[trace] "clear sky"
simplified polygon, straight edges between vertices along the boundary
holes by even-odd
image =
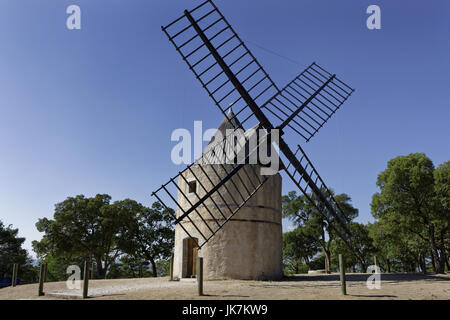
[[[31,249],[31,241],[42,237],[34,226],[39,217],[52,217],[54,205],[69,196],[108,193],[116,200],[131,198],[150,206],[153,201],[149,194],[182,168],[171,163],[170,152],[175,143],[170,141],[172,130],[179,128],[193,129],[193,120],[203,120],[204,128],[218,127],[223,118],[159,28],[178,17],[184,9],[196,6],[201,1],[187,0],[0,0],[0,220],[20,229],[20,235],[27,237],[26,248]],[[357,89],[354,95],[308,144],[298,139],[328,185],[337,192],[349,194],[360,211],[359,222],[371,222],[370,201],[376,187],[376,179],[390,158],[414,152],[424,152],[438,165],[450,159],[450,61],[450,1],[306,0],[216,0],[216,4],[277,84],[283,86],[314,60]],[[72,4],[80,5],[82,12],[82,29],[71,31],[66,28],[66,8]],[[381,7],[382,30],[368,30],[366,8],[373,3]],[[285,178],[283,185],[284,194],[295,188]]]

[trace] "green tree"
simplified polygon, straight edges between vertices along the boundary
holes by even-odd
[[[173,209],[166,209],[158,202],[153,203],[151,208],[145,207],[130,200],[119,205],[126,207],[136,207],[132,210],[138,213],[135,218],[124,233],[122,246],[127,253],[136,257],[150,262],[152,269],[152,273],[154,277],[158,277],[158,261],[166,260],[170,258],[174,244],[174,231],[172,226],[173,222]]]
[[[22,246],[26,239],[18,236],[19,229],[14,229],[11,225],[7,226],[0,220],[0,277],[12,276],[12,272],[13,264],[15,263],[19,264],[18,277],[24,283],[29,283],[34,282],[37,276],[35,268],[32,265],[32,261],[27,252]]]
[[[373,242],[374,252],[379,262],[380,266],[384,270],[389,273],[392,271],[392,267],[394,262],[395,262],[396,256],[394,252],[395,246],[392,238],[390,234],[379,220],[371,224],[368,225],[369,235]]]
[[[91,256],[95,260],[97,268],[97,275],[101,278],[105,278],[107,271],[110,266],[121,253],[120,244],[123,240],[124,232],[133,221],[136,214],[133,207],[122,206],[120,201],[110,204],[111,196],[104,194],[99,194],[89,199],[81,195],[69,198],[55,205],[54,220],[44,218],[39,220],[36,225],[38,230],[44,233],[43,239],[34,245],[41,254],[51,253],[56,256],[84,257],[88,260]]]
[[[392,271],[394,266],[399,264],[402,271],[415,271],[417,265],[419,265],[423,272],[426,272],[426,257],[428,256],[429,248],[428,242],[419,237],[415,234],[401,229],[396,225],[387,223],[384,221],[378,221],[368,226],[369,230],[369,234],[372,240],[379,264],[382,268],[388,272]]]
[[[115,262],[111,264],[111,265],[107,275],[107,279],[119,279],[130,278],[128,272],[125,270],[124,269],[122,263],[118,262]]]
[[[325,267],[325,255],[323,251],[316,255],[310,262],[310,269],[313,270],[323,270]]]
[[[435,175],[441,175],[441,171],[436,174],[432,161],[422,153],[416,153],[405,156],[399,156],[389,161],[386,169],[378,176],[377,185],[381,191],[373,195],[371,206],[373,216],[393,228],[397,233],[402,235],[413,234],[429,244],[430,249],[437,273],[444,273],[445,255],[445,238],[448,233],[449,213],[441,204],[446,200],[438,201],[437,188],[445,194],[446,186],[437,187],[435,183]],[[446,172],[445,167],[442,172]]]
[[[438,233],[437,239],[438,245],[445,253],[445,261],[447,265],[447,270],[450,271],[450,161],[447,161],[439,166],[434,172],[435,185],[436,201],[436,206],[439,213],[441,223],[437,231]]]
[[[297,196],[295,190],[282,197],[283,208],[282,209],[283,217],[290,219],[298,226],[302,226],[308,229],[308,234],[314,234],[325,254],[325,268],[327,272],[330,272],[331,251],[331,244],[337,236],[337,234],[332,226],[328,225],[324,217],[326,216],[325,208],[323,207],[315,194],[310,194],[309,197],[318,205],[312,205],[305,195]],[[358,209],[354,208],[351,203],[351,199],[346,193],[333,196],[342,210],[344,215],[344,219],[348,222],[354,219],[358,214]],[[319,211],[318,208],[323,208],[323,212]]]
[[[162,260],[162,259],[157,261],[157,266],[158,276],[169,276],[170,274],[170,259]]]
[[[302,265],[310,266],[310,262],[317,252],[318,252],[320,245],[316,236],[310,229],[302,226],[299,226],[292,231],[283,234],[283,258],[286,268],[292,273],[298,274],[301,269]]]
[[[369,228],[365,225],[355,222],[351,222],[349,226],[352,237],[352,250],[340,238],[336,238],[332,245],[332,249],[333,257],[332,262],[334,265],[338,265],[338,255],[339,253],[343,254],[346,266],[350,267],[354,269],[355,264],[359,264],[362,272],[366,271],[368,266],[372,264],[373,255],[375,251],[372,238],[369,235]]]
[[[74,255],[59,253],[58,255],[54,252],[50,252],[46,253],[41,251],[38,247],[40,243],[37,241],[33,241],[33,249],[36,253],[40,263],[47,263],[47,281],[51,282],[56,281],[63,281],[67,280],[68,276],[67,271],[67,267],[71,265],[78,265],[83,271],[85,256]]]
[[[111,279],[122,278],[140,278],[145,277],[152,276],[152,272],[148,270],[148,262],[131,255],[123,255],[119,260],[113,263],[108,273],[107,277]]]

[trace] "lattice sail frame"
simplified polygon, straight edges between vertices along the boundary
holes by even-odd
[[[212,53],[194,26],[198,27],[208,42],[214,49],[254,102],[259,105],[263,105],[279,92],[278,88],[260,64],[212,1],[206,1],[190,11],[185,11],[183,15],[162,29],[200,83],[217,106],[222,112],[225,117],[232,106],[236,118],[243,126],[252,127],[259,123],[253,112],[240,93],[231,82],[228,75],[224,72],[216,58]]]
[[[344,213],[330,190],[322,179],[303,149],[298,145],[295,154],[298,160],[302,165],[308,176],[312,179],[331,206],[331,208],[322,202],[318,203],[311,198],[311,187],[305,180],[305,175],[300,174],[296,168],[290,163],[285,169],[286,173],[308,200],[308,201],[314,205],[318,212],[320,212],[327,222],[328,226],[335,230],[339,237],[346,241],[349,240],[351,245],[350,231],[348,227],[348,222]],[[338,227],[335,226],[337,222]]]
[[[191,10],[185,10],[183,15],[162,29],[216,105],[226,117],[231,106],[235,112],[231,119],[237,129],[254,126],[270,131],[275,128],[280,129],[282,136],[284,127],[290,128],[308,142],[351,95],[355,90],[314,62],[281,90],[275,84],[212,1],[208,0]],[[206,207],[205,202],[222,188],[231,194],[227,188],[233,185],[242,199],[234,211],[228,208],[230,215],[224,215],[217,204],[213,204],[224,220],[222,224],[207,210],[216,226],[212,228],[208,225],[209,235],[204,235],[200,233],[204,241],[197,244],[200,248],[251,199],[267,179],[252,187],[245,197],[241,194],[245,184],[239,175],[246,166],[237,164],[230,172],[224,171],[223,176],[214,172],[218,179],[209,186],[201,186],[204,194],[196,194],[197,202],[187,202],[189,210],[167,190],[167,185],[175,185],[178,198],[187,198],[174,179],[185,179],[184,174],[188,172],[192,173],[192,164],[153,194],[166,206],[158,193],[164,191],[175,203],[178,212],[176,221],[189,236],[195,240],[183,226],[183,220],[189,221],[199,231],[192,217],[195,215],[197,223],[208,223],[196,210],[201,206]],[[327,222],[347,244],[350,232],[341,209],[300,146],[294,154],[281,136],[278,147],[284,156],[282,162],[289,163],[288,167],[283,166],[287,174],[297,186],[324,216]],[[308,189],[316,195],[321,205],[314,202],[308,194]],[[197,163],[206,178],[210,178],[201,165]],[[296,157],[299,151],[303,154],[300,160]],[[308,165],[313,169],[311,173],[307,173]],[[294,177],[297,172],[301,175],[301,179]],[[305,160],[306,166],[302,167]]]
[[[287,126],[303,138],[308,142],[331,117],[350,96],[355,91],[346,84],[314,62],[287,85],[275,96],[262,106],[263,110],[271,114],[282,123],[277,126],[281,129]]]
[[[216,142],[212,145],[207,147],[201,157],[152,193],[165,208],[176,207],[173,217],[175,221],[194,242],[200,248],[210,240],[256,193],[271,176],[261,176],[257,171],[265,165],[251,162],[254,154],[258,152],[258,146],[252,148],[256,143],[249,142],[260,127],[256,127],[244,135],[240,129],[229,129],[228,135],[224,136],[222,140]],[[190,179],[194,179],[198,184],[197,189],[192,192],[182,188],[188,186]],[[196,238],[183,224],[188,222],[201,238]],[[274,148],[271,152],[277,152]]]

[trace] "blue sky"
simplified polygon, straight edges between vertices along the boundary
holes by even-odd
[[[201,1],[133,0],[1,0],[0,9],[0,219],[20,229],[20,235],[27,238],[26,246],[29,250],[31,241],[42,237],[34,227],[38,217],[52,217],[54,204],[77,194],[109,193],[115,201],[129,197],[149,206],[153,201],[149,193],[183,168],[171,164],[170,152],[174,144],[169,138],[175,128],[193,129],[193,120],[202,120],[204,128],[218,127],[222,117],[159,28],[182,14],[183,9],[195,7]],[[450,101],[450,18],[450,2],[445,0],[425,1],[306,0],[300,1],[236,0],[216,0],[218,6],[276,83],[283,86],[314,60],[357,89],[354,95],[307,145],[299,140],[327,184],[337,192],[349,194],[360,211],[359,222],[371,221],[370,200],[376,189],[376,179],[390,158],[414,152],[424,152],[438,165],[450,159],[449,135]],[[71,31],[66,28],[66,8],[72,4],[80,5],[82,12],[82,30]],[[366,9],[371,3],[381,6],[382,30],[366,29]],[[295,188],[285,179],[283,185],[284,194]]]

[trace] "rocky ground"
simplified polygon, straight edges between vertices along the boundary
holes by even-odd
[[[196,280],[170,281],[166,278],[154,278],[103,280],[89,280],[89,293],[90,299],[152,299],[206,299],[219,300],[232,299],[236,300],[249,299],[340,299],[387,299],[420,300],[427,299],[450,300],[450,275],[394,274],[381,274],[381,289],[368,289],[366,285],[368,274],[347,274],[347,296],[341,295],[340,283],[338,274],[329,275],[298,275],[287,277],[281,281],[241,281],[235,280],[213,281],[204,281],[204,296],[198,297]],[[73,299],[80,298],[81,290],[68,290],[65,282],[45,283],[44,290],[47,296],[37,297],[38,284],[21,285],[14,288],[10,287],[0,289],[0,300],[13,299]]]

